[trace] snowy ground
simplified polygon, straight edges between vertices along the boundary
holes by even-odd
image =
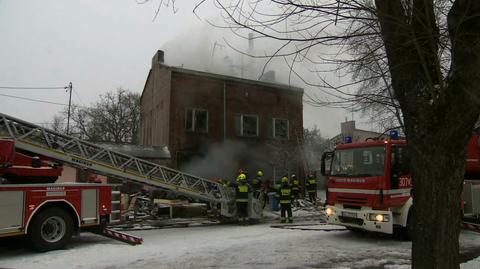
[[[377,236],[369,234],[357,234],[347,231],[323,231],[324,226],[310,221],[303,226],[294,226],[289,229],[271,228],[272,222],[248,226],[228,225],[218,225],[199,227],[164,229],[132,232],[132,234],[143,236],[145,243],[138,246],[131,246],[95,235],[86,233],[74,238],[67,249],[43,253],[35,253],[20,243],[12,247],[12,240],[0,240],[0,268],[49,268],[100,268],[104,269],[139,268],[320,268],[355,269],[366,268],[405,269],[410,268],[409,263],[411,244],[385,236]],[[464,231],[461,236],[462,251],[465,259],[480,250],[480,235]],[[480,268],[480,259],[462,265],[462,269]]]

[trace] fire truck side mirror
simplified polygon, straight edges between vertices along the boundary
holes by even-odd
[[[322,154],[321,163],[321,173],[323,176],[327,176],[330,175],[331,167],[331,162],[333,158],[334,152],[325,152]]]

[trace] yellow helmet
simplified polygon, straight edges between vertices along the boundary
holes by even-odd
[[[257,177],[258,176],[262,177],[264,175],[263,171],[259,170],[257,173]]]
[[[238,175],[237,180],[237,181],[241,181],[246,180],[246,175],[242,173]]]
[[[281,178],[281,183],[288,183],[288,177],[285,176]]]

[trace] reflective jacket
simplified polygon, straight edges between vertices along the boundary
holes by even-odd
[[[251,183],[252,188],[256,190],[260,189],[262,181],[261,183],[261,177],[256,177],[258,178],[254,178]]]
[[[292,189],[295,190],[299,190],[300,186],[300,181],[298,179],[294,179],[292,182]]]
[[[248,194],[250,191],[250,187],[248,184],[244,183],[238,183],[236,186],[236,202],[248,202]]]
[[[308,178],[305,185],[306,185],[306,190],[307,188],[308,192],[312,192],[316,191],[317,187],[317,182],[315,178]]]
[[[291,204],[293,199],[292,188],[289,184],[282,184],[280,188],[278,189],[277,194],[277,199],[278,199],[280,204]]]

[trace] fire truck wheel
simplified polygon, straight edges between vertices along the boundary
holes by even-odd
[[[61,248],[66,245],[72,236],[74,230],[73,227],[73,221],[70,215],[64,210],[60,208],[48,208],[41,211],[35,216],[30,225],[28,234],[32,244],[32,246],[35,250],[43,252]]]

